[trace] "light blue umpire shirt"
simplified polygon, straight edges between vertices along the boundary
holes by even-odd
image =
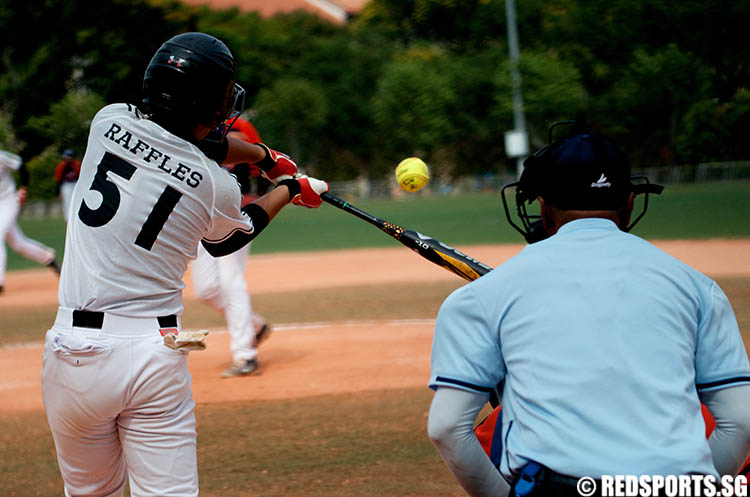
[[[438,315],[432,349],[430,388],[449,387],[487,393],[503,380],[500,427],[495,436],[502,436],[501,461],[494,461],[509,482],[530,459],[565,475],[598,477],[604,474],[716,474],[705,433],[698,392],[750,383],[750,365],[730,302],[715,282],[640,238],[620,231],[613,221],[587,217],[564,224],[554,236],[531,245],[487,275],[456,290],[444,302]]]

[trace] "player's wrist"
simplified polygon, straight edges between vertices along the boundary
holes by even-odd
[[[268,146],[262,143],[257,142],[253,144],[262,148],[265,152],[265,156],[260,160],[254,163],[265,172],[269,172],[276,164],[276,160],[274,160],[273,154]]]
[[[289,192],[289,199],[288,203],[293,201],[295,198],[301,194],[301,186],[299,181],[295,179],[289,178],[281,181],[277,183],[277,188],[282,186],[286,186]]]

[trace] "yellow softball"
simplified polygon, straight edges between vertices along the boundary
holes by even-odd
[[[414,157],[410,157],[400,162],[395,170],[396,179],[401,188],[409,192],[414,192],[423,188],[429,181],[429,171],[427,166],[421,159]]]

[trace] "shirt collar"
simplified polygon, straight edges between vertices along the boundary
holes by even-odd
[[[569,222],[565,224],[558,229],[557,233],[562,233],[573,232],[588,229],[619,230],[615,222],[609,219],[601,218],[581,218]]]

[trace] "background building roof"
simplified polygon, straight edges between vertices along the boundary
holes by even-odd
[[[243,11],[258,11],[264,18],[279,13],[286,13],[298,10],[302,10],[316,14],[322,17],[338,23],[344,23],[350,16],[359,12],[367,1],[364,0],[238,0],[181,0],[185,3],[193,5],[208,5],[219,9],[235,7]]]

